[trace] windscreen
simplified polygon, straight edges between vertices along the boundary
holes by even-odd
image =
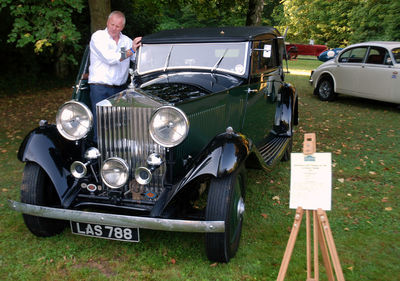
[[[140,48],[137,67],[138,73],[141,74],[157,71],[165,71],[173,69],[200,69],[214,71],[222,71],[229,72],[233,74],[242,75],[246,72],[248,42],[225,43],[207,43],[185,44],[145,44]]]

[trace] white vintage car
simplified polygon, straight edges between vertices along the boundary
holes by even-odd
[[[325,62],[316,69],[312,71],[310,81],[314,88],[314,94],[318,96],[322,101],[331,101],[336,98],[338,93],[348,95],[389,102],[400,104],[400,42],[366,42],[349,46],[343,50],[335,59]]]

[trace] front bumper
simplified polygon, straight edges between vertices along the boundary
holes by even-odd
[[[68,220],[85,223],[99,224],[112,225],[112,226],[150,229],[168,231],[193,232],[207,233],[224,232],[225,228],[224,221],[204,221],[182,220],[155,218],[121,215],[103,213],[82,211],[47,207],[32,205],[9,200],[9,204],[11,209],[30,215],[62,220]]]

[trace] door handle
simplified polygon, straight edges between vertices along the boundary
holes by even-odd
[[[248,94],[252,93],[256,93],[259,91],[256,89],[252,89],[248,88],[247,91]]]

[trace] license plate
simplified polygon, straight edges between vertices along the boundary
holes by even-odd
[[[95,224],[76,222],[71,221],[71,230],[73,234],[75,234],[100,238],[115,240],[131,242],[139,242],[139,228],[134,228],[122,227],[106,225]]]

